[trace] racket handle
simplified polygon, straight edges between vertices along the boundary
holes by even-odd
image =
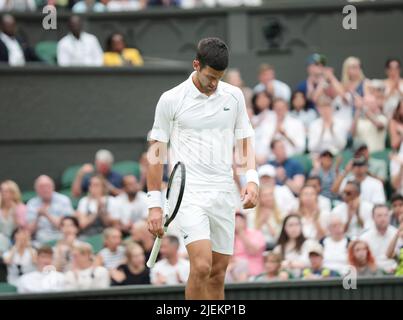
[[[152,268],[154,265],[158,256],[162,240],[162,238],[158,237],[157,237],[154,242],[154,244],[148,260],[146,264],[148,268]]]

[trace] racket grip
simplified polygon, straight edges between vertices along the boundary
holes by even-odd
[[[148,268],[152,268],[154,265],[158,256],[162,240],[162,238],[158,237],[157,237],[154,242],[154,244],[148,260],[146,264]]]

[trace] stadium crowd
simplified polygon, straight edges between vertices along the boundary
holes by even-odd
[[[306,77],[294,88],[277,78],[275,67],[267,64],[261,65],[258,72],[258,83],[252,88],[245,87],[238,69],[228,69],[224,80],[242,89],[250,119],[255,131],[256,158],[261,186],[258,207],[246,211],[239,208],[236,213],[235,251],[226,275],[226,282],[287,280],[341,277],[354,270],[358,276],[403,275],[403,83],[400,59],[388,59],[385,64],[386,79],[369,79],[365,75],[358,57],[345,58],[339,80],[323,55],[316,53],[308,57],[306,64]],[[7,267],[7,281],[21,292],[34,292],[104,288],[132,284],[177,284],[186,282],[189,266],[182,237],[174,223],[162,243],[159,260],[151,270],[144,266],[155,240],[147,229],[146,177],[147,165],[145,153],[139,160],[140,174],[122,175],[113,170],[114,157],[109,150],[98,150],[94,163],[86,163],[78,170],[72,183],[70,197],[56,191],[53,179],[44,174],[34,181],[36,196],[23,203],[18,185],[12,179],[0,183],[0,251],[3,265]],[[70,33],[58,42],[58,61],[60,65],[142,65],[142,59],[138,49],[126,49],[122,34],[114,34],[108,40],[108,52],[103,53],[96,37],[82,31],[80,17],[72,16],[69,23]],[[0,40],[0,60],[19,66],[35,56],[15,36],[16,24],[11,15],[2,17]],[[238,193],[244,185],[244,178],[234,174]],[[101,236],[103,248],[95,249],[92,241]],[[5,0],[6,4],[31,2]],[[79,199],[77,206],[73,206],[72,199]]]

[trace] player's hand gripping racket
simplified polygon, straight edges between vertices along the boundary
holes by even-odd
[[[166,198],[164,202],[163,213],[163,223],[164,233],[167,232],[168,226],[174,219],[180,207],[185,187],[186,174],[185,165],[179,161],[174,167],[170,176],[169,180],[166,194]],[[146,264],[151,269],[154,265],[160,249],[162,238],[158,237],[155,240],[150,256]]]

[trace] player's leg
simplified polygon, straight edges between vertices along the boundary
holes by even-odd
[[[207,290],[208,286],[208,282],[212,268],[212,253],[211,244],[210,240],[200,240],[189,243],[186,247],[188,252],[190,263],[190,272],[187,284],[186,289],[185,295],[187,300],[208,299],[208,294]]]
[[[209,279],[207,285],[207,291],[208,299],[213,300],[224,300],[224,283],[226,271],[228,265],[230,260],[230,255],[221,254],[213,251],[212,256],[212,267]]]

